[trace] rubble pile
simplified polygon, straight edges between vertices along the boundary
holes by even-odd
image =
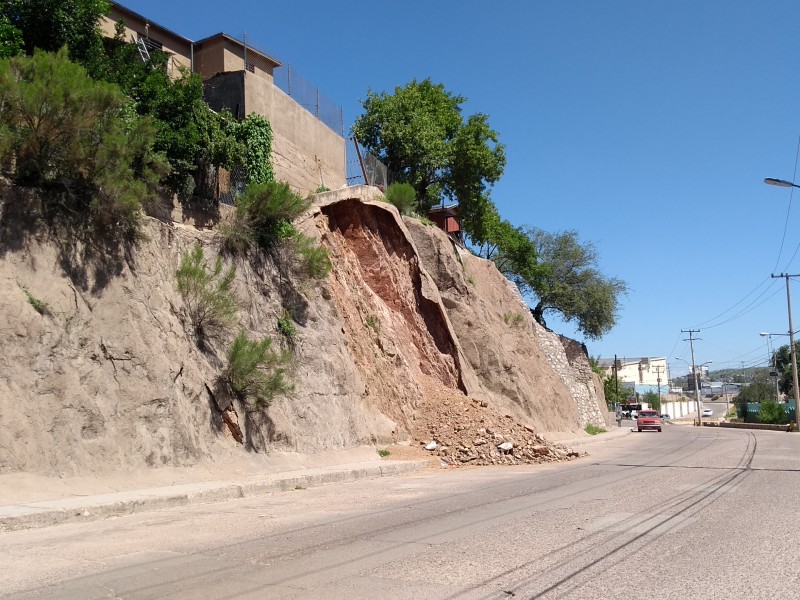
[[[447,465],[510,465],[555,462],[570,460],[586,454],[559,444],[551,443],[536,433],[532,427],[520,424],[512,415],[500,414],[485,402],[464,396],[452,390],[447,393],[440,389],[438,394],[425,394],[428,400],[421,403],[416,413],[414,437],[420,445]]]

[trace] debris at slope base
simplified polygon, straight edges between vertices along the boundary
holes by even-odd
[[[411,434],[421,448],[435,441],[436,447],[430,451],[432,455],[439,457],[444,465],[508,465],[542,463],[570,460],[587,454],[546,440],[529,427],[521,424],[511,415],[500,413],[485,402],[467,397],[432,380],[420,381],[423,397],[416,408],[415,421]],[[502,450],[498,446],[509,443],[513,445],[510,450]]]

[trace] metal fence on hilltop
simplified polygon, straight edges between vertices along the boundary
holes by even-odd
[[[347,144],[347,184],[350,186],[364,184],[377,187],[383,190],[394,181],[392,174],[382,162],[361,146],[355,138],[350,138],[350,143]]]

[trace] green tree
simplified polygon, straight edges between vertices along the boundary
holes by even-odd
[[[654,391],[646,391],[642,397],[642,401],[647,403],[652,409],[660,412],[661,408],[661,404],[660,397],[658,393]]]
[[[757,419],[760,423],[781,424],[785,424],[787,421],[787,416],[783,406],[771,400],[766,400],[761,403]]]
[[[774,359],[779,379],[779,390],[792,399],[793,395],[792,372],[790,346],[787,344],[778,348],[774,353]],[[800,357],[800,341],[795,342],[795,351],[797,356]]]
[[[23,53],[24,43],[20,30],[11,24],[10,20],[5,15],[0,15],[0,58],[9,58]]]
[[[185,201],[194,195],[207,167],[211,165],[230,166],[244,161],[244,146],[237,138],[237,134],[245,140],[248,136],[249,128],[242,129],[228,112],[214,113],[204,101],[202,80],[199,75],[186,72],[176,79],[171,78],[168,67],[169,54],[155,50],[150,53],[150,61],[143,63],[136,47],[122,38],[122,29],[118,24],[116,37],[109,42],[109,54],[108,67],[103,74],[104,79],[118,85],[133,101],[138,114],[152,119],[156,127],[155,149],[167,156],[170,166],[165,183]]]
[[[435,84],[429,79],[419,82],[414,80],[402,87],[396,87],[393,94],[368,92],[367,97],[362,103],[365,113],[357,118],[351,131],[365,147],[382,161],[396,178],[413,186],[423,214],[437,204],[447,199],[458,201],[462,217],[476,211],[488,201],[489,189],[502,175],[506,163],[504,146],[498,142],[498,134],[488,125],[488,117],[480,113],[464,118],[462,108],[465,98],[448,92],[442,84]],[[462,226],[468,235],[472,235],[472,220],[468,218]]]
[[[100,71],[104,62],[103,40],[99,26],[100,17],[109,13],[110,3],[106,0],[0,0],[0,15],[21,32],[26,53],[31,55],[36,48],[47,51],[56,52],[64,46],[68,46],[70,58],[86,67],[93,74]]]
[[[616,405],[629,403],[632,399],[634,392],[629,388],[623,386],[623,382],[619,381],[616,376],[612,375],[607,377],[603,380],[604,393],[609,410],[613,410]]]
[[[762,375],[758,375],[751,383],[742,386],[737,397],[737,401],[747,403],[756,403],[765,402],[773,399],[775,394],[773,385],[770,381],[768,376]]]
[[[181,265],[175,274],[178,289],[184,299],[192,326],[200,338],[212,333],[222,330],[236,322],[238,303],[232,287],[236,272],[235,266],[223,272],[222,256],[218,256],[212,268],[205,259],[203,247],[198,243],[193,249],[183,255]]]
[[[139,118],[132,111],[129,101],[115,85],[91,80],[82,67],[70,61],[63,49],[55,54],[36,50],[32,57],[22,56],[0,61],[0,149],[16,159],[15,182],[26,185],[43,186],[54,192],[62,192],[58,205],[73,213],[86,214],[107,233],[120,230],[127,234],[138,232],[140,202],[156,198],[155,185],[164,168],[164,158],[153,152],[155,131],[149,119]]]
[[[246,401],[258,409],[266,409],[276,396],[290,394],[294,389],[288,377],[288,371],[292,364],[293,358],[290,351],[277,351],[272,348],[272,342],[270,338],[259,340],[251,340],[241,331],[234,340],[228,352],[228,364],[221,378],[241,400]]]
[[[581,244],[575,231],[553,234],[532,228],[528,233],[535,246],[540,261],[545,268],[541,276],[532,278],[529,282],[529,290],[539,299],[531,313],[540,324],[545,325],[544,315],[548,312],[559,312],[565,321],[575,321],[579,330],[590,339],[599,339],[615,325],[617,320],[620,296],[628,293],[625,281],[603,275],[597,268],[597,252],[591,243]]]
[[[478,247],[478,255],[493,261],[500,272],[516,284],[524,295],[532,290],[534,283],[546,275],[547,267],[540,264],[537,249],[533,241],[526,233],[523,228],[516,227],[508,221],[501,219],[495,207],[490,205],[486,211],[481,234],[482,242]]]

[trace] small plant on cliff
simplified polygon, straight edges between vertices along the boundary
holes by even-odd
[[[364,322],[367,327],[376,331],[380,328],[380,322],[377,316],[372,314],[365,317]]]
[[[26,296],[29,303],[37,312],[43,315],[47,314],[49,312],[49,308],[47,303],[33,296],[28,289],[23,287],[22,290]]]
[[[604,428],[591,424],[587,424],[584,430],[587,434],[592,435],[596,435],[600,433],[605,433],[607,430]]]
[[[297,331],[291,314],[285,308],[281,315],[277,320],[277,329],[289,347],[293,347],[297,335]]]
[[[396,207],[401,214],[408,215],[414,212],[418,205],[414,188],[411,184],[407,183],[395,182],[388,186],[384,194],[387,201]]]
[[[178,289],[184,299],[193,328],[201,337],[215,330],[222,329],[233,324],[236,320],[237,312],[237,300],[231,288],[236,272],[235,266],[223,273],[222,258],[218,256],[213,266],[209,266],[204,257],[203,247],[198,244],[183,256],[180,268],[176,272],[176,277]]]
[[[275,351],[272,347],[272,341],[269,337],[261,340],[250,340],[244,332],[240,332],[233,341],[228,353],[228,365],[222,376],[223,380],[229,385],[231,390],[243,401],[247,402],[259,409],[266,409],[275,397],[293,392],[293,386],[288,379],[288,373],[292,360],[291,352],[285,351]]]
[[[299,232],[292,222],[310,207],[311,200],[299,197],[285,182],[271,182],[263,185],[250,185],[236,202],[236,211],[232,222],[223,229],[227,248],[234,252],[242,252],[257,246],[268,252],[275,260],[284,261],[288,255],[288,262],[297,274],[317,279],[321,279],[327,276],[332,268],[327,250],[318,245],[315,240]]]
[[[318,188],[316,188],[315,193],[316,194],[322,193],[330,191],[330,189],[323,184],[323,185],[318,186]]]
[[[521,313],[504,313],[503,318],[504,322],[508,325],[512,326],[516,326],[522,322],[524,318]]]
[[[380,449],[376,452],[383,458],[387,457],[391,454],[389,450],[385,449]]]

